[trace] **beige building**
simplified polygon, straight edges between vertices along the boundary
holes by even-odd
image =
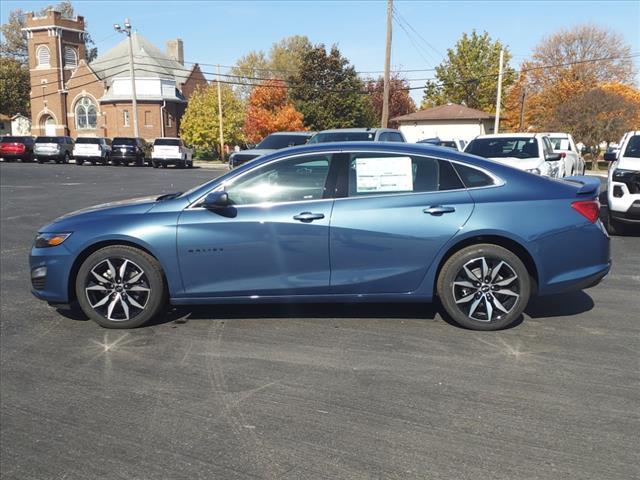
[[[106,136],[134,136],[131,79],[129,67],[129,42],[125,35],[119,44],[90,63],[84,60],[86,55],[84,21],[83,17],[65,18],[58,12],[49,9],[43,17],[28,13],[24,30],[27,34],[31,83],[32,135]],[[197,63],[190,67],[184,67],[182,40],[178,39],[170,41],[166,52],[161,51],[138,33],[132,34],[139,135],[149,140],[162,136],[178,136],[180,121],[191,93],[199,86],[207,83]]]

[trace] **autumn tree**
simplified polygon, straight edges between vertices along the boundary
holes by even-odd
[[[436,66],[435,79],[426,83],[421,108],[427,108],[452,102],[488,112],[495,111],[500,51],[504,49],[503,76],[503,89],[507,90],[513,82],[515,77],[514,71],[509,65],[511,55],[508,49],[499,41],[493,41],[487,32],[480,34],[473,30],[471,34],[464,33],[453,49],[448,49],[446,61]]]
[[[298,74],[289,79],[290,95],[297,109],[303,114],[305,125],[312,130],[321,130],[335,128],[362,127],[372,127],[378,123],[373,111],[369,97],[364,91],[364,83],[358,76],[354,68],[334,44],[328,52],[323,44],[318,44],[308,51],[304,57]]]
[[[415,112],[416,108],[415,103],[409,94],[409,85],[408,80],[401,78],[397,73],[390,78],[389,103],[389,118],[392,119],[399,116]],[[374,114],[377,119],[381,119],[383,103],[384,81],[381,76],[377,79],[368,80],[364,88],[369,95]],[[397,128],[399,123],[390,121],[389,128]]]
[[[281,80],[266,80],[259,86],[254,88],[250,95],[247,106],[244,125],[244,132],[249,142],[257,143],[271,133],[282,131],[297,131],[304,130],[303,117],[301,113],[296,110],[292,103],[288,98],[286,84]]]
[[[11,116],[18,113],[26,115],[30,115],[30,79],[28,67],[21,64],[17,59],[11,58],[0,57],[0,112]]]
[[[208,152],[220,151],[218,115],[218,102],[217,85],[215,83],[198,88],[191,96],[186,110],[182,118],[180,129],[181,138],[201,151]],[[224,140],[226,144],[239,144],[244,141],[242,131],[244,113],[242,103],[230,86],[225,84],[220,86],[222,103],[223,131]]]

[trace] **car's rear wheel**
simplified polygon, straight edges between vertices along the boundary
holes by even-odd
[[[624,225],[620,222],[614,219],[610,212],[607,212],[606,220],[605,225],[607,232],[611,235],[620,235],[624,233]]]
[[[125,245],[115,245],[102,248],[89,256],[80,267],[75,283],[76,296],[83,311],[87,316],[105,328],[134,328],[142,325],[161,312],[166,304],[167,294],[165,281],[161,266],[157,260],[142,250]]]
[[[76,165],[80,166],[83,165],[84,161],[83,159],[77,158],[75,160]]]
[[[490,244],[477,244],[462,249],[448,259],[442,268],[438,278],[437,291],[444,308],[454,321],[465,327],[476,330],[498,330],[506,327],[515,321],[521,315],[527,304],[531,293],[531,280],[526,267],[517,255],[502,247]]]

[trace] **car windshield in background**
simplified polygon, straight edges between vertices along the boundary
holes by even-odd
[[[100,140],[99,138],[79,137],[81,138],[77,138],[75,143],[78,144],[100,144]]]
[[[551,142],[554,150],[571,150],[571,146],[569,141],[567,138],[557,137],[548,137]]]
[[[525,159],[538,157],[538,147],[536,138],[514,138],[504,137],[502,138],[478,138],[470,142],[465,152],[487,158],[514,158]]]
[[[0,139],[0,143],[22,143],[25,139],[25,137],[5,136]]]
[[[179,146],[181,140],[177,139],[157,139],[153,142],[155,146]]]
[[[112,144],[117,145],[136,145],[136,139],[134,138],[124,138],[116,137],[115,139],[114,137]]]
[[[270,135],[261,141],[256,147],[256,149],[280,149],[292,146],[302,145],[306,143],[309,137],[302,135]]]
[[[457,146],[455,142],[451,141],[443,141],[439,143],[441,146],[450,148],[457,149]]]
[[[640,135],[635,135],[629,139],[629,141],[624,153],[624,157],[640,158]]]
[[[63,143],[64,138],[62,137],[48,137],[42,136],[44,137],[37,137],[36,139],[36,143]]]
[[[321,143],[340,142],[347,141],[374,141],[375,137],[375,132],[328,132],[326,133],[320,133],[315,135],[309,142],[310,144]]]

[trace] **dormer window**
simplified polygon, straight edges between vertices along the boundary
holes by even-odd
[[[41,45],[36,49],[37,67],[40,68],[50,68],[50,53],[49,48],[45,45]]]
[[[64,49],[64,62],[65,68],[76,68],[78,64],[78,56],[76,51],[73,47],[65,46]]]

